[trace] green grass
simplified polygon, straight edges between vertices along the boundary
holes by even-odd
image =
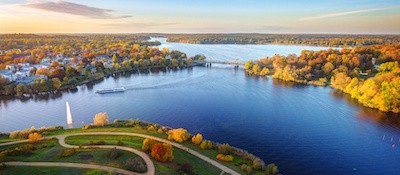
[[[122,154],[117,158],[111,161],[107,156],[107,152],[110,150],[104,149],[78,149],[72,156],[68,157],[58,157],[57,155],[63,150],[68,148],[64,148],[58,144],[57,140],[50,140],[43,142],[50,146],[45,148],[33,151],[33,154],[29,156],[6,156],[2,159],[5,161],[15,161],[38,162],[65,162],[80,163],[95,164],[109,166],[119,168],[123,168],[124,162],[126,160],[129,158],[134,158],[139,157],[135,154],[127,151],[119,150]],[[19,144],[2,147],[0,147],[2,150],[19,146],[22,146],[29,143],[22,143],[24,144]],[[40,145],[42,143],[38,143],[35,145]]]
[[[85,169],[78,168],[60,167],[43,167],[23,166],[8,166],[5,170],[0,170],[0,174],[3,175],[55,175],[53,174],[62,175],[69,175],[73,174],[77,175],[81,175],[85,174],[90,175],[90,173],[97,172],[97,174],[108,174],[108,173],[104,171]]]
[[[178,148],[174,148],[174,160],[170,163],[163,163],[152,159],[155,165],[157,174],[177,174],[176,169],[178,168],[178,164],[182,164],[188,162],[193,165],[193,169],[196,174],[219,174],[220,170],[212,165]],[[101,135],[99,136],[71,136],[66,138],[66,143],[73,145],[78,145],[82,144],[83,145],[87,144],[91,141],[95,142],[100,141],[105,141],[107,145],[117,145],[118,140],[122,141],[124,145],[122,146],[132,147],[141,150],[142,144],[144,138],[131,136],[115,136]]]

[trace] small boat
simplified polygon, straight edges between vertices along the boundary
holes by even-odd
[[[105,88],[96,90],[95,93],[101,94],[110,93],[124,92],[126,89],[123,87],[119,87],[121,88]]]

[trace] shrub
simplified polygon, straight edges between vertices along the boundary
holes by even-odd
[[[248,167],[246,164],[242,164],[241,167],[240,167],[242,171],[247,171],[247,167]]]
[[[147,171],[147,167],[145,163],[138,157],[134,158],[130,158],[125,161],[125,168],[131,171],[142,173],[146,172]]]
[[[94,145],[105,145],[107,143],[105,141],[101,140],[96,142],[95,141]]]
[[[7,168],[7,165],[5,163],[1,163],[0,166],[0,170],[3,170]]]
[[[225,162],[229,162],[233,161],[233,156],[232,155],[228,155],[218,154],[216,157],[216,158]]]
[[[75,148],[68,148],[70,149],[66,149],[59,153],[58,156],[59,157],[69,157],[73,155],[76,151]]]
[[[273,163],[269,164],[268,164],[266,168],[266,174],[269,175],[275,175],[279,173],[279,170],[277,166]]]
[[[143,151],[151,151],[154,145],[158,143],[154,140],[149,138],[145,138],[143,141],[142,148]]]
[[[109,123],[109,118],[106,112],[102,113],[100,113],[96,114],[93,120],[94,120],[94,125],[97,126],[103,126]]]
[[[167,162],[172,161],[174,157],[173,156],[173,150],[172,145],[165,143],[158,143],[154,145],[151,152],[152,157],[156,160],[163,162]]]
[[[168,139],[171,140],[175,140],[177,142],[182,143],[182,142],[187,140],[188,138],[189,140],[190,134],[187,132],[188,131],[182,128],[177,128],[179,129],[176,129],[168,131]]]
[[[211,149],[213,148],[213,143],[211,141],[203,140],[200,145],[200,148],[204,150]]]
[[[231,148],[229,144],[222,144],[218,146],[218,149],[219,153],[224,154],[226,155],[231,153]]]
[[[201,144],[203,140],[203,138],[201,134],[198,134],[192,137],[192,142],[197,145]]]
[[[147,131],[155,131],[157,129],[152,125],[150,125],[147,129]]]
[[[118,140],[117,145],[119,146],[123,146],[125,144],[120,140]]]
[[[248,166],[247,165],[246,172],[249,174],[251,174],[252,170],[253,171],[252,167]]]
[[[41,140],[42,137],[43,136],[37,133],[31,133],[33,134],[29,134],[28,139],[29,137],[30,142],[35,143]]]
[[[94,145],[94,143],[95,142],[91,141],[90,140],[89,145]]]
[[[118,150],[115,148],[114,148],[112,149],[107,152],[107,156],[108,158],[113,160],[117,158],[123,154]]]
[[[187,162],[186,163],[180,164],[179,165],[178,163],[179,167],[177,171],[179,174],[183,174],[190,175],[194,174],[193,169],[193,165]]]
[[[252,168],[255,170],[262,170],[265,166],[264,162],[258,159],[254,159],[256,160],[253,160],[253,163]]]

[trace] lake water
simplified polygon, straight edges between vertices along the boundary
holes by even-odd
[[[375,174],[400,174],[400,128],[399,115],[387,114],[363,107],[330,88],[298,85],[292,83],[282,82],[269,78],[264,79],[245,76],[243,70],[234,70],[232,66],[222,66],[214,65],[211,69],[203,67],[173,71],[128,74],[108,78],[94,85],[84,85],[73,91],[25,100],[16,99],[10,100],[0,99],[0,131],[4,132],[31,127],[66,125],[65,101],[69,102],[76,128],[89,123],[97,112],[108,112],[110,120],[136,118],[169,126],[187,128],[192,134],[202,133],[205,138],[245,149],[262,158],[268,163],[275,162],[284,174]],[[127,87],[127,92],[100,95],[93,92],[101,87],[121,87]],[[207,45],[209,52],[217,55],[223,45]],[[256,46],[242,45],[243,49]],[[168,43],[168,45],[182,45],[186,44]],[[244,54],[237,57],[247,58]],[[259,52],[255,57],[262,57]],[[219,58],[225,58],[223,53]],[[358,170],[353,173],[353,167]],[[191,51],[192,55],[198,51]],[[184,48],[194,47],[191,45]]]

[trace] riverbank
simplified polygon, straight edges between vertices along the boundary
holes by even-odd
[[[204,156],[202,159],[212,164],[212,162],[218,162],[224,166],[226,166],[242,174],[249,172],[256,174],[262,173],[267,168],[261,159],[243,150],[233,147],[229,147],[228,154],[232,154],[233,158],[233,161],[222,161],[217,158],[217,154],[221,154],[220,150],[221,144],[212,142],[212,147],[205,149],[200,146],[193,143],[189,139],[181,143],[175,143],[165,140],[169,138],[167,134],[175,130],[171,128],[160,126],[156,124],[146,122],[138,120],[127,120],[125,121],[117,120],[112,123],[101,127],[89,125],[90,126],[76,129],[63,129],[59,127],[47,130],[43,128],[40,130],[31,129],[26,131],[20,131],[19,133],[24,132],[25,134],[32,133],[39,133],[48,138],[55,137],[62,143],[61,141],[67,138],[66,142],[69,144],[80,145],[79,148],[85,148],[85,144],[91,147],[89,143],[101,143],[101,145],[122,145],[135,148],[142,148],[143,139],[137,139],[136,136],[145,137],[151,137],[157,141],[166,142],[173,145],[178,148],[177,153],[174,152],[176,163],[174,166],[153,160],[156,166],[156,174],[161,173],[167,169],[168,172],[175,172],[177,171],[176,167],[186,161],[192,162],[193,170],[195,170],[200,174],[208,172],[213,172],[216,170],[205,169],[207,163],[199,161],[195,158],[185,157],[185,150],[190,152],[198,157],[198,153],[208,157],[206,160]],[[4,152],[2,156],[3,161],[9,161],[10,156],[4,156]],[[5,140],[1,145],[9,144],[11,140]],[[123,135],[121,136],[114,137],[109,137],[109,135]],[[4,133],[0,140],[6,139]],[[37,160],[34,158],[28,160],[32,161]],[[84,135],[96,135],[88,137]],[[6,146],[7,150],[12,147]],[[10,133],[11,135],[15,135],[15,133]],[[225,172],[231,171],[227,169]],[[227,151],[228,147],[224,150]]]

